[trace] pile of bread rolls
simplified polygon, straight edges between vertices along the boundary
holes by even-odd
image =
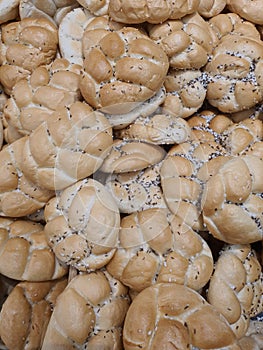
[[[172,349],[185,350],[258,350],[263,349],[263,100],[263,8],[261,1],[243,0],[163,0],[159,1],[105,0],[0,0],[0,332],[0,349],[11,350],[100,350]]]

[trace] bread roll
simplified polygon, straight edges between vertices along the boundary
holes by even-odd
[[[87,178],[68,187],[62,191],[45,206],[45,218],[47,223],[44,228],[48,242],[59,260],[82,271],[95,270],[104,266],[112,257],[116,251],[118,239],[118,234],[120,226],[120,215],[119,210],[112,196],[101,183],[93,179]]]
[[[63,59],[57,58],[50,65],[38,67],[25,79],[19,80],[14,86],[10,96],[5,105],[3,116],[6,124],[6,140],[14,142],[8,129],[11,125],[11,133],[15,128],[20,136],[28,135],[44,121],[52,118],[52,112],[58,108],[70,106],[74,102],[80,99],[79,81],[79,77],[81,66],[74,64],[70,64],[67,60]]]
[[[42,350],[59,349],[68,350],[76,348],[82,349],[86,348],[90,350],[105,349],[122,350],[122,327],[125,316],[130,303],[127,288],[117,280],[113,278],[105,271],[98,271],[96,272],[80,274],[73,278],[63,292],[58,298],[48,326],[43,343]]]
[[[123,0],[110,0],[109,5],[109,14],[111,18],[118,22],[130,24],[141,23],[143,22],[156,23],[156,24],[161,23],[168,19],[179,19],[188,14],[194,13],[198,9],[199,0],[178,0],[174,1],[166,0],[162,0],[157,2],[148,0],[139,1]]]
[[[58,39],[57,27],[48,20],[43,18],[26,18],[19,21],[3,24],[1,28],[0,55],[0,75],[1,77],[0,82],[4,87],[6,93],[10,94],[11,91],[15,83],[22,78],[26,77],[38,67],[42,65],[49,64],[55,57],[57,51]]]
[[[262,294],[263,290],[262,281],[263,276],[260,264],[254,252],[249,245],[226,245],[221,251],[218,259],[215,265],[215,270],[210,280],[208,289],[207,298],[208,302],[216,308],[228,321],[237,338],[243,337],[246,333],[249,326],[250,318],[263,311],[263,305]]]
[[[109,153],[113,144],[112,133],[112,129],[108,121],[103,114],[97,111],[93,111],[91,107],[84,103],[77,101],[70,105],[70,107],[62,107],[53,112],[50,118],[37,127],[28,138],[24,145],[22,170],[27,177],[40,186],[52,190],[59,190],[63,189],[79,180],[91,175],[100,167],[103,161]],[[45,143],[45,149],[41,146]]]
[[[105,186],[113,197],[121,213],[131,214],[136,211],[145,210],[151,208],[167,208],[167,206],[162,191],[160,179],[160,170],[161,162],[145,169],[135,172],[131,172],[115,174],[109,174],[105,180]]]
[[[190,128],[187,122],[183,119],[166,112],[162,111],[162,108],[160,108],[150,115],[146,117],[140,116],[134,120],[134,122],[130,124],[125,128],[120,129],[115,131],[114,135],[118,138],[125,140],[133,140],[142,141],[159,145],[166,144],[179,144],[186,141],[190,138],[191,132]]]
[[[147,30],[148,28],[149,35],[153,40],[161,46],[168,56],[170,67],[177,69],[199,69],[206,64],[214,46],[216,45],[217,38],[212,28],[207,21],[205,21],[196,11],[195,13],[184,17],[179,20],[170,20],[153,25],[148,25]]]
[[[54,191],[45,189],[33,183],[24,175],[21,169],[23,149],[27,139],[27,136],[26,136],[5,147],[0,151],[0,167],[2,170],[0,176],[0,216],[19,217],[28,215],[33,213],[39,209],[44,207],[50,198],[54,196]]]
[[[222,241],[232,244],[246,244],[262,240],[262,200],[261,195],[263,190],[261,176],[263,169],[263,162],[261,157],[247,155],[245,156],[233,157],[219,167],[218,172],[210,177],[206,183],[202,195],[202,209],[204,223],[213,236]]]
[[[197,10],[198,12],[202,17],[209,18],[213,17],[221,13],[224,9],[226,5],[226,0],[200,0],[199,5]]]
[[[203,229],[201,199],[204,184],[211,174],[215,173],[222,162],[224,163],[227,158],[223,148],[214,141],[199,141],[194,139],[179,145],[174,145],[169,151],[163,162],[160,170],[161,184],[165,200],[169,209],[181,218],[189,225],[195,229]]]
[[[24,350],[25,349],[40,349],[42,345],[44,336],[54,307],[58,296],[62,293],[67,284],[67,278],[63,278],[55,281],[35,282],[20,282],[14,287],[2,306],[0,314],[0,334],[1,338],[8,349]]]
[[[200,290],[210,279],[213,269],[213,258],[209,247],[205,241],[176,215],[171,214],[169,210],[156,208],[133,213],[123,218],[121,222],[119,247],[112,259],[107,265],[106,268],[109,273],[126,285],[133,291],[139,292],[153,284],[163,282],[175,282],[189,287],[196,290]]]
[[[68,268],[62,265],[55,256],[48,244],[42,225],[28,220],[14,220],[6,218],[0,218],[0,225],[1,237],[0,248],[0,273],[12,279],[23,281],[41,281],[52,280],[60,278],[68,272]]]
[[[228,0],[226,1],[228,10],[238,14],[238,15],[247,20],[253,23],[258,24],[263,24],[263,15],[262,17],[263,6],[262,2],[259,0]]]
[[[116,139],[113,141],[113,145],[108,156],[104,160],[100,168],[101,171],[108,173],[123,173],[141,170],[158,163],[165,157],[166,153],[164,149],[161,146],[146,142],[139,141],[133,140],[126,140]]]
[[[162,86],[169,67],[168,59],[166,54],[159,45],[135,28],[129,27],[125,27],[122,29],[109,31],[105,30],[86,30],[83,39],[83,45],[84,61],[83,65],[82,78],[80,82],[80,89],[84,98],[92,107],[101,109],[103,112],[111,114],[123,114],[128,113],[156,94]]]
[[[174,70],[170,70],[165,79],[164,85],[167,92],[166,97],[162,105],[162,109],[166,112],[178,117],[185,118],[190,116],[196,112],[201,108],[205,100],[207,89],[207,75],[198,70],[193,70],[187,69],[182,71]]]
[[[19,0],[1,0],[0,3],[0,24],[16,19],[18,15]]]
[[[159,283],[145,289],[137,295],[130,305],[125,319],[123,331],[123,341],[125,350],[134,350],[139,348],[148,350],[159,349],[178,349],[182,350],[191,349],[211,349],[238,350],[239,348],[236,344],[236,338],[228,323],[223,316],[198,293],[192,289],[185,286],[174,283]]]
[[[78,2],[75,0],[48,0],[44,2],[40,0],[21,0],[19,4],[19,15],[21,19],[30,17],[37,18],[46,18],[58,26],[64,16],[73,9],[79,6]]]
[[[110,0],[103,0],[99,1],[95,0],[77,0],[80,5],[84,8],[89,10],[90,12],[96,16],[100,16],[107,15],[108,13],[108,8]]]

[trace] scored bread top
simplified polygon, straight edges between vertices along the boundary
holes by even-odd
[[[23,150],[23,162],[21,165],[22,170],[27,177],[40,186],[52,190],[60,190],[94,173],[101,165],[103,161],[110,151],[113,143],[111,126],[108,121],[102,113],[95,111],[85,103],[78,101],[72,104],[68,107],[62,107],[53,112],[51,118],[39,125],[30,135],[26,141]],[[45,149],[41,146],[45,143]]]
[[[22,20],[1,25],[0,58],[1,67],[0,68],[1,78],[0,82],[4,86],[6,93],[10,94],[13,86],[19,79],[27,76],[37,68],[38,66],[48,64],[54,59],[57,52],[58,38],[57,27],[47,19],[43,18],[26,18]]]
[[[0,273],[12,279],[24,281],[43,281],[56,279],[61,277],[66,274],[68,270],[67,266],[61,264],[56,258],[53,252],[49,246],[45,235],[43,225],[34,222],[29,220],[2,218],[0,218],[1,243],[0,264]],[[17,252],[14,254],[14,250]]]
[[[146,288],[135,297],[129,308],[125,319],[123,331],[124,349],[140,348],[149,349],[166,349],[168,348],[187,349],[196,347],[202,349],[222,349],[227,350],[240,348],[235,347],[236,342],[236,338],[229,324],[224,317],[197,292],[192,289],[185,286],[174,283],[159,283]]]
[[[6,125],[5,131],[7,142],[14,142],[12,137],[14,128],[17,132],[17,135],[21,137],[25,135],[28,135],[44,121],[52,118],[52,112],[61,107],[69,106],[74,102],[80,100],[80,96],[79,83],[81,66],[76,64],[71,64],[66,59],[56,58],[51,64],[38,67],[26,78],[19,80],[14,86],[9,98],[6,103],[4,108],[3,115]]]
[[[136,28],[128,27],[121,28],[123,29],[109,31],[105,30],[86,30],[83,39],[83,45],[84,61],[83,65],[82,78],[80,82],[80,89],[84,98],[92,107],[101,109],[101,111],[111,114],[124,114],[131,111],[145,101],[152,97],[162,86],[169,67],[168,59],[166,53],[151,39]]]
[[[231,245],[226,244],[221,251],[215,266],[214,272],[210,280],[207,295],[208,302],[216,308],[229,322],[234,333],[240,338],[246,334],[249,326],[250,318],[258,314],[263,311],[263,301],[262,297],[263,287],[262,285],[263,277],[260,264],[254,251],[249,244]]]
[[[72,349],[72,344],[79,349],[111,349],[122,350],[122,327],[125,316],[130,303],[130,299],[128,295],[128,289],[119,281],[115,279],[106,271],[102,270],[89,273],[81,273],[73,278],[58,298],[48,325],[41,350],[60,349]]]
[[[174,215],[167,209],[154,208],[133,213],[123,218],[121,222],[121,226],[119,236],[120,243],[118,249],[112,259],[106,266],[107,271],[112,275],[134,291],[139,292],[145,288],[153,284],[163,282],[175,282],[189,287],[198,291],[209,281],[213,270],[213,259],[212,254],[208,245],[202,238],[179,218],[179,216]]]
[[[58,259],[82,271],[95,270],[104,266],[112,257],[116,251],[120,224],[120,215],[119,210],[112,196],[101,183],[90,178],[87,178],[74,184],[57,194],[56,198],[51,199],[45,207],[45,219],[47,223],[44,228],[49,244],[56,255]]]

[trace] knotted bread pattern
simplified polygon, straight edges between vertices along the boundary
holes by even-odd
[[[87,348],[93,350],[104,348],[122,350],[122,328],[125,316],[130,303],[130,299],[128,295],[128,289],[119,281],[115,279],[106,272],[101,270],[96,272],[79,274],[72,279],[57,300],[43,342],[42,350],[59,349],[70,349],[74,347],[81,348]]]
[[[38,185],[51,190],[60,190],[92,174],[101,166],[103,161],[110,151],[113,143],[111,126],[108,121],[102,113],[93,110],[90,106],[83,102],[77,101],[70,105],[70,107],[62,107],[53,112],[50,118],[38,126],[29,136],[23,148],[23,159],[22,170],[26,176]],[[45,147],[41,147],[44,143]]]
[[[25,136],[3,148],[0,152],[0,166],[2,170],[0,177],[0,212],[1,216],[20,217],[32,214],[39,209],[43,208],[50,198],[54,196],[54,191],[48,190],[35,184],[25,176],[22,170],[23,154],[22,156],[23,149],[27,140],[27,136]]]
[[[210,280],[207,294],[207,298],[210,304],[214,306],[228,321],[234,333],[240,338],[246,334],[249,326],[250,318],[258,314],[263,311],[263,304],[262,295],[263,289],[262,285],[263,277],[260,264],[255,253],[249,245],[226,245],[221,251],[218,259],[216,262],[214,272]]]
[[[2,218],[0,218],[0,229],[1,235],[0,252],[0,273],[12,279],[23,281],[28,281],[32,282],[41,281],[45,281],[57,279],[67,274],[68,270],[67,266],[61,264],[49,246],[45,235],[43,225],[29,220]]]
[[[228,323],[224,317],[197,292],[192,289],[185,286],[174,283],[159,283],[145,289],[137,295],[130,305],[125,319],[123,331],[123,341],[125,350],[134,350],[139,348],[152,350],[155,349],[190,349],[241,350],[236,344],[236,338]]]
[[[57,58],[49,65],[38,67],[26,78],[19,80],[14,86],[10,96],[5,105],[3,116],[6,125],[5,130],[5,140],[10,143],[14,141],[13,133],[15,128],[17,138],[28,135],[43,122],[51,118],[52,112],[59,108],[69,106],[76,101],[80,100],[79,82],[81,65],[71,64],[65,59]]]
[[[27,281],[18,283],[10,292],[2,306],[0,314],[0,335],[5,345],[9,349],[37,349],[41,348],[46,330],[54,307],[58,297],[63,291],[67,284],[67,278],[63,278],[54,281],[36,282],[29,282]]]
[[[83,271],[95,270],[104,266],[112,257],[117,249],[118,235],[120,224],[120,215],[119,210],[113,198],[103,185],[97,181],[90,178],[87,178],[66,188],[49,201],[45,207],[45,216],[46,224],[44,229],[48,242],[58,259],[67,264],[74,267],[78,270]]]
[[[0,56],[0,69],[1,77],[0,82],[4,87],[6,93],[10,94],[13,86],[18,80],[27,76],[35,70],[39,66],[51,63],[51,61],[56,57],[58,42],[58,38],[57,27],[47,19],[41,18],[25,18],[25,19],[4,24],[1,27]]]
[[[210,279],[213,269],[213,258],[209,247],[205,240],[187,225],[177,216],[172,214],[168,209],[161,209],[150,209],[130,214],[122,219],[119,237],[120,242],[118,249],[106,268],[109,273],[126,285],[134,292],[139,292],[153,284],[164,282],[173,282],[184,285],[196,290],[200,290]]]
[[[263,160],[259,157],[251,155],[246,156],[232,157],[225,162],[219,167],[218,171],[211,176],[206,183],[202,195],[202,209],[204,222],[210,232],[218,239],[231,244],[246,244],[262,240],[262,191],[263,193],[262,183]]]
[[[111,114],[121,114],[128,113],[158,92],[162,86],[169,67],[168,59],[166,54],[160,46],[136,28],[128,27],[121,28],[123,29],[109,31],[105,30],[87,30],[82,42],[84,57],[82,76],[80,83],[80,89],[84,98],[92,107],[101,109],[103,112]]]

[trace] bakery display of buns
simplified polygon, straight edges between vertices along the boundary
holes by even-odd
[[[0,350],[72,350],[77,349],[142,350],[263,350],[263,238],[262,234],[263,196],[263,27],[261,5],[258,1],[214,0],[99,0],[0,0]]]

